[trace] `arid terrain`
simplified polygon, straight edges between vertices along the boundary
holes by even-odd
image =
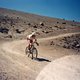
[[[1,8],[0,9],[0,80],[50,80],[79,80],[80,78],[80,22],[72,21],[68,21],[64,19],[61,19],[48,17],[32,14],[18,11]],[[36,31],[40,33],[41,34],[37,36],[39,44],[39,46],[37,46],[35,45],[38,50],[38,58],[32,60],[31,57],[27,57],[27,56],[25,53],[25,49],[27,45],[27,43],[26,36],[35,31]]]

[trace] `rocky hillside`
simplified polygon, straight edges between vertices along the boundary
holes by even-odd
[[[56,44],[56,46],[61,47],[67,49],[73,50],[79,52],[80,52],[80,34],[74,34],[76,35],[66,36],[68,37],[63,37],[58,39],[52,40],[47,44],[50,44],[53,48]]]
[[[70,29],[69,30],[76,27],[77,30],[79,26],[80,28],[80,23],[78,22],[73,21],[75,20],[71,21],[68,21],[64,19],[60,19],[47,17],[33,14],[23,12],[12,10],[1,8],[0,9],[0,37],[3,38],[20,38],[24,37],[28,34],[34,31],[38,31],[42,33],[41,34],[40,36],[42,37],[51,36],[55,34],[53,33],[60,33],[64,31],[64,33],[66,29]]]

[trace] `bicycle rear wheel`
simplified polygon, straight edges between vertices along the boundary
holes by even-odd
[[[29,52],[28,47],[26,47],[25,52],[25,54],[28,54]]]

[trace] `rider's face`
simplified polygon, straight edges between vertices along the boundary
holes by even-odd
[[[33,35],[32,38],[35,38],[37,36]]]

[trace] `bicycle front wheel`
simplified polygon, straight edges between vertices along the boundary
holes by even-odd
[[[32,52],[34,57],[37,58],[38,56],[38,52],[36,48],[33,48]]]

